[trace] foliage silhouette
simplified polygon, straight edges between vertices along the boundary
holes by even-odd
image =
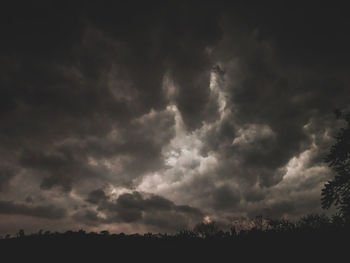
[[[336,137],[336,142],[331,148],[330,153],[326,156],[325,160],[328,165],[335,173],[335,175],[333,179],[327,182],[322,190],[322,207],[325,209],[329,209],[333,204],[338,210],[340,215],[344,217],[344,219],[349,220],[350,218],[350,114],[348,114],[343,117],[347,124],[347,128],[342,128]],[[341,117],[339,111],[337,115],[339,119]]]

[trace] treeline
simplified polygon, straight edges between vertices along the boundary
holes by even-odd
[[[197,224],[193,229],[184,229],[174,234],[159,233],[155,234],[151,233],[139,234],[110,233],[106,231],[97,232],[87,232],[83,230],[75,231],[67,231],[63,233],[44,231],[27,235],[21,228],[15,237],[5,236],[0,241],[0,255],[6,253],[13,257],[34,258],[38,261],[49,261],[56,258],[66,262],[74,259],[80,261],[94,259],[101,262],[101,258],[111,257],[125,258],[131,261],[174,261],[193,260],[197,261],[210,259],[215,261],[224,262],[224,258],[230,256],[236,259],[243,259],[247,262],[257,260],[287,261],[291,259],[299,261],[307,260],[326,259],[333,261],[344,256],[348,258],[348,243],[350,231],[350,222],[340,215],[329,217],[322,215],[312,214],[294,222],[283,219],[266,219],[260,216],[250,221],[250,228],[242,229],[234,225],[230,229],[222,230],[216,222]]]
[[[87,232],[82,229],[75,231],[70,230],[62,233],[40,230],[36,233],[26,235],[24,230],[20,229],[14,237],[9,234],[0,237],[1,242],[8,240],[14,240],[18,239],[23,240],[54,239],[79,238],[92,239],[103,239],[148,240],[152,239],[161,240],[168,240],[187,239],[191,240],[226,239],[238,239],[256,234],[289,233],[319,233],[345,231],[350,228],[350,221],[338,214],[329,217],[323,214],[311,214],[300,218],[298,221],[290,221],[286,219],[271,219],[258,216],[251,220],[247,221],[242,221],[229,227],[224,227],[226,230],[221,229],[220,224],[215,221],[198,223],[193,229],[183,229],[174,234],[162,233],[129,234],[121,233],[110,233],[107,229],[100,232]]]
[[[72,238],[95,239],[105,239],[112,240],[116,239],[131,240],[184,240],[200,240],[219,239],[223,240],[230,239],[240,239],[256,235],[257,233],[266,235],[279,233],[282,234],[295,233],[304,234],[329,233],[349,230],[350,226],[350,221],[338,214],[329,217],[323,214],[311,214],[301,218],[297,221],[290,221],[286,219],[271,219],[258,216],[251,220],[247,221],[242,221],[230,227],[225,227],[226,231],[220,228],[220,224],[215,221],[198,223],[193,229],[183,229],[174,234],[162,233],[129,234],[121,233],[111,233],[107,230],[99,232],[87,232],[82,229],[77,231],[55,232],[40,230],[36,233],[26,235],[24,230],[20,229],[14,237],[9,234],[0,237],[0,241],[21,240],[60,239]]]
[[[258,216],[249,221],[242,221],[230,227],[225,227],[226,230],[221,229],[219,224],[216,221],[204,223],[204,222],[197,224],[193,229],[183,229],[174,234],[162,233],[129,234],[119,233],[111,233],[106,230],[99,232],[87,232],[82,229],[77,231],[55,232],[40,230],[36,233],[26,235],[24,230],[20,229],[16,235],[12,236],[8,234],[0,237],[1,242],[10,242],[16,240],[65,240],[72,239],[116,240],[208,240],[239,240],[256,237],[258,235],[264,237],[278,234],[289,235],[287,234],[308,235],[322,235],[342,232],[343,233],[350,230],[350,221],[338,214],[331,217],[321,214],[311,214],[301,218],[297,221],[290,221],[286,219],[269,219]]]

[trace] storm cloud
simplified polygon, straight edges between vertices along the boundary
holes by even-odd
[[[346,33],[350,23],[346,10],[340,6],[286,4],[271,2],[249,4],[214,1],[203,3],[199,1],[149,1],[143,3],[114,1],[102,1],[92,4],[82,1],[63,1],[57,2],[37,1],[33,3],[8,4],[1,10],[0,78],[0,212],[3,217],[11,216],[19,226],[29,216],[51,220],[56,228],[79,227],[131,232],[140,231],[173,231],[193,225],[204,218],[231,223],[234,219],[252,217],[259,214],[274,217],[296,218],[305,214],[320,211],[320,190],[332,174],[322,160],[334,141],[334,135],[346,124],[334,114],[334,109],[349,110],[349,81],[350,37]],[[1,220],[1,232],[9,229]]]
[[[51,206],[34,206],[23,204],[19,204],[9,201],[1,201],[0,204],[0,213],[2,214],[6,214],[25,215],[35,217],[51,219],[60,219],[66,216],[66,212],[63,208],[59,208]]]
[[[96,205],[95,210],[83,209],[72,216],[78,221],[83,221],[88,224],[95,225],[99,223],[109,224],[122,223],[126,223],[143,224],[147,226],[153,227],[167,231],[178,231],[182,229],[187,228],[202,220],[204,216],[200,210],[186,205],[176,205],[171,201],[160,196],[152,194],[148,196],[136,191],[129,193],[125,193],[120,195],[114,200],[101,189],[97,189],[89,193],[86,201]]]

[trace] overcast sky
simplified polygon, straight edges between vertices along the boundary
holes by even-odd
[[[55,5],[47,1],[22,1],[26,4],[13,1],[11,5],[2,6],[0,18],[1,39],[0,46],[0,234],[14,233],[20,228],[33,233],[40,229],[61,231],[81,228],[92,231],[109,230],[113,232],[173,232],[205,220],[215,220],[228,224],[240,219],[262,215],[275,218],[283,217],[294,219],[306,214],[320,212],[320,190],[332,174],[322,160],[334,142],[333,137],[345,123],[334,115],[335,108],[344,110],[349,106],[350,24],[347,10],[340,6],[277,3],[233,4],[217,1],[208,4],[203,1],[145,1],[141,3],[132,1],[97,1],[91,5],[84,1],[57,1]]]

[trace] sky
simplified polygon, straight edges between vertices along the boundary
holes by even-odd
[[[344,121],[335,117],[334,109],[349,110],[349,96],[350,36],[347,32],[350,25],[347,10],[340,5],[333,4],[260,1],[255,2],[199,1],[95,1],[92,5],[87,1],[11,1],[0,9],[0,235],[15,233],[22,227],[27,233],[41,230],[62,231],[73,229],[132,233],[157,232],[173,232],[194,226],[198,222],[216,221],[226,225],[259,215],[271,218],[296,219],[306,214],[322,212],[320,196],[324,183],[332,177],[332,172],[323,161]]]

